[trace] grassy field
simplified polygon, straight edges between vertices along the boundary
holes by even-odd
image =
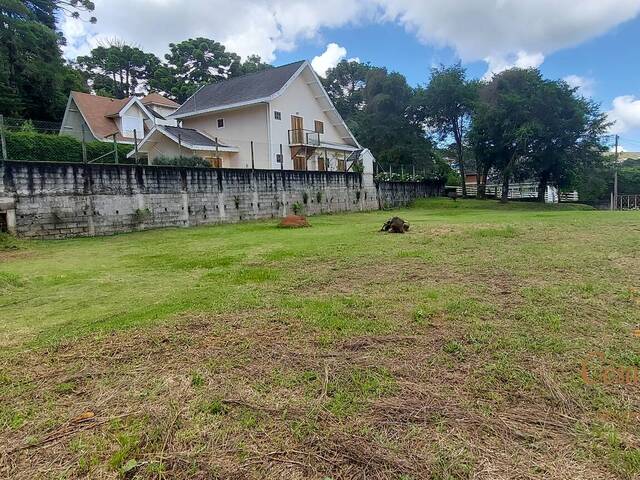
[[[637,478],[640,474],[640,417],[638,410],[640,339],[633,334],[640,326],[640,212],[596,212],[583,208],[433,199],[396,212],[412,224],[406,236],[377,232],[389,212],[312,217],[310,229],[282,230],[272,222],[134,233],[115,237],[43,242],[0,241],[0,478],[180,478],[376,479]]]

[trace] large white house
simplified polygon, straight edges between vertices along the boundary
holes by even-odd
[[[177,120],[179,127],[157,125],[149,131],[139,145],[139,152],[147,153],[150,165],[159,157],[196,156],[207,159],[215,167],[302,170],[346,170],[353,159],[360,157],[362,149],[334,106],[309,62],[300,61],[286,65],[204,86],[200,89],[168,118]]]

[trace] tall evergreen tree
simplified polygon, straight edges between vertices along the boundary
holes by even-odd
[[[23,116],[36,119],[58,120],[64,110],[69,89],[82,90],[86,88],[82,76],[73,71],[62,59],[60,47],[65,42],[62,36],[55,28],[57,14],[66,13],[79,18],[82,12],[93,11],[93,3],[86,0],[70,1],[52,0],[3,0],[0,4],[0,107],[4,114],[12,116]]]
[[[157,70],[150,84],[151,88],[167,95],[182,103],[203,85],[217,82],[241,74],[241,59],[237,54],[227,51],[223,44],[207,38],[196,38],[169,45],[170,52],[165,55],[166,64]]]
[[[92,50],[89,56],[77,57],[78,64],[91,80],[94,91],[117,98],[124,98],[134,95],[140,85],[145,89],[147,82],[153,78],[156,71],[160,66],[160,60],[153,54],[144,52],[139,48],[118,40],[113,40]]]

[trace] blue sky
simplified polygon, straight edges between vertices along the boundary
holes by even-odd
[[[640,16],[615,27],[603,34],[583,42],[576,46],[563,49],[548,55],[539,67],[547,78],[560,79],[573,75],[585,79],[588,85],[585,93],[601,104],[603,111],[609,110],[614,98],[624,95],[640,96]],[[300,44],[293,52],[278,52],[277,65],[303,58],[311,59],[322,53],[327,42],[334,42],[347,49],[347,58],[357,57],[360,61],[383,66],[404,74],[412,86],[428,83],[430,66],[441,64],[451,64],[461,60],[452,48],[424,45],[402,27],[394,24],[385,23],[373,25],[322,30],[320,37]],[[620,133],[620,142],[628,150],[640,150],[640,127]],[[470,76],[481,79],[486,72],[487,64],[483,61],[464,63]]]
[[[64,55],[72,59],[108,39],[117,38],[163,56],[169,43],[199,36],[213,38],[243,56],[255,53],[277,65],[305,58],[314,61],[314,67],[320,74],[343,58],[354,58],[400,72],[414,85],[427,82],[430,66],[462,61],[471,76],[479,78],[512,66],[537,67],[549,78],[564,78],[600,103],[617,123],[613,130],[622,137],[622,145],[628,150],[640,150],[640,53],[638,49],[640,34],[640,0],[322,0],[187,0],[95,0],[97,25],[66,18],[61,20],[61,27],[69,43]]]

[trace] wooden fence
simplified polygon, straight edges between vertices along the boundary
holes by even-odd
[[[508,199],[538,199],[538,184],[534,182],[510,183]],[[579,197],[577,192],[560,192],[559,197],[556,187],[549,187],[545,193],[545,203],[572,202],[577,202]],[[502,193],[502,185],[488,184],[485,188],[485,196],[500,198]],[[476,196],[477,192],[477,184],[473,183],[467,183],[466,187],[468,196]],[[457,194],[462,195],[462,187],[457,187]]]

